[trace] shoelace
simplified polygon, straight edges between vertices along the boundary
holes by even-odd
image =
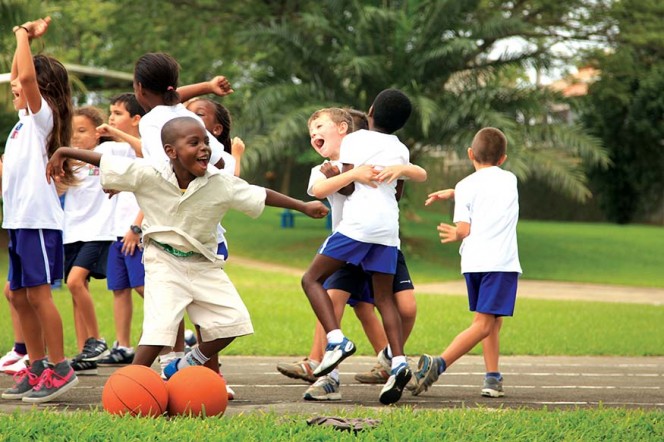
[[[31,372],[30,369],[27,367],[14,374],[13,379],[17,385],[22,382],[27,375],[29,383],[32,387],[38,383],[39,376]]]
[[[45,387],[46,389],[54,387],[53,378],[55,376],[60,377],[55,373],[53,369],[47,367],[44,371],[39,379],[38,384],[33,389],[37,391]]]

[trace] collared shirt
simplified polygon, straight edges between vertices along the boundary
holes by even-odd
[[[213,167],[209,167],[204,176],[194,179],[183,194],[179,187],[176,176],[169,163],[160,168],[144,160],[103,155],[100,163],[102,187],[109,189],[133,192],[145,216],[143,227],[143,238],[148,245],[150,239],[169,245],[183,252],[195,252],[203,255],[211,261],[222,260],[216,253],[217,247],[216,226],[228,210],[234,209],[256,218],[262,213],[265,204],[266,192],[264,188],[252,185],[241,179],[230,175],[221,173]]]

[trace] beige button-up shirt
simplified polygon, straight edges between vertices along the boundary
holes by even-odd
[[[180,189],[175,175],[169,163],[165,163],[162,170],[145,160],[103,155],[100,163],[101,183],[104,188],[134,193],[138,203],[144,214],[143,231],[143,242],[148,245],[151,239],[171,246],[182,251],[200,253],[213,262],[224,259],[217,255],[216,227],[228,210],[235,209],[255,219],[261,214],[265,206],[266,192],[264,188],[252,185],[239,178],[223,173],[212,167],[208,168],[205,175],[192,181],[184,192]]]

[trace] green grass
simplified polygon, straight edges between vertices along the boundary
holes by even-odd
[[[623,441],[628,440],[649,441],[661,440],[664,430],[661,411],[651,411],[618,409],[574,410],[569,411],[464,409],[444,410],[414,410],[410,408],[374,410],[360,409],[352,410],[340,410],[335,416],[381,419],[379,425],[359,433],[340,432],[328,427],[308,426],[306,422],[312,415],[251,414],[202,420],[194,418],[160,419],[117,417],[98,412],[59,413],[47,411],[0,415],[0,440],[43,440],[46,434],[51,441],[70,440],[104,441],[209,440],[219,441],[300,440],[312,441],[335,440],[410,440],[415,441],[438,440],[473,441],[577,441],[586,440]]]
[[[566,281],[664,288],[664,227],[658,226],[575,223],[520,221],[518,231],[520,258],[526,279]],[[280,209],[266,208],[265,213],[255,221],[231,211],[222,222],[227,229],[231,253],[267,261],[306,268],[328,233],[324,221],[297,216],[294,229],[280,229]],[[401,226],[402,246],[416,284],[459,278],[459,265],[458,244],[440,245],[435,226],[441,221],[449,222],[449,214],[441,211],[421,210],[414,216],[402,215]]]

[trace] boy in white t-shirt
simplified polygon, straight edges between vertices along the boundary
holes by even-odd
[[[222,268],[223,260],[217,254],[215,226],[228,210],[235,209],[254,217],[259,216],[266,204],[300,211],[314,218],[323,218],[329,211],[319,200],[305,203],[267,189],[250,185],[243,180],[210,167],[210,150],[205,129],[196,118],[174,118],[164,125],[161,136],[170,163],[160,169],[148,162],[117,157],[69,148],[59,148],[47,165],[47,176],[59,177],[65,158],[72,158],[100,166],[102,185],[109,189],[133,192],[149,223],[144,225],[144,260],[146,273],[143,334],[133,364],[151,366],[162,348],[174,344],[179,324],[186,310],[190,318],[200,332],[202,340],[188,355],[169,364],[168,376],[189,365],[202,365],[233,341],[235,337],[251,334],[253,330],[248,311],[232,283]]]
[[[403,351],[402,326],[393,291],[393,281],[396,270],[399,241],[399,210],[396,196],[402,183],[391,179],[381,182],[375,181],[380,169],[390,166],[404,166],[409,164],[409,150],[393,133],[404,125],[409,117],[412,109],[410,101],[406,95],[395,89],[387,89],[378,94],[368,113],[370,130],[361,130],[348,135],[342,141],[339,160],[343,165],[343,173],[320,182],[316,193],[316,197],[324,197],[336,191],[349,195],[343,207],[342,217],[334,233],[324,242],[302,280],[302,286],[321,324],[327,333],[328,343],[323,359],[313,374],[319,377],[328,374],[344,359],[355,352],[354,344],[344,336],[335,317],[332,304],[322,284],[331,275],[347,263],[361,265],[365,271],[371,273],[375,304],[381,314],[385,331],[393,356],[391,374],[380,394],[381,403],[390,404],[399,400],[404,388],[412,376]]]
[[[460,181],[454,190],[448,189],[430,194],[424,205],[443,199],[455,198],[454,225],[441,223],[438,228],[442,244],[461,240],[461,270],[466,280],[470,310],[476,312],[471,326],[459,334],[438,358],[425,354],[420,358],[416,375],[418,387],[413,394],[418,394],[428,389],[449,366],[481,342],[487,371],[482,392],[482,396],[495,397],[503,396],[502,377],[498,369],[499,349],[499,335],[503,316],[513,316],[518,279],[522,271],[519,260],[516,229],[519,211],[517,181],[512,173],[499,168],[506,159],[507,137],[499,130],[491,127],[482,129],[476,134],[468,151],[468,155],[475,169],[474,173]]]

